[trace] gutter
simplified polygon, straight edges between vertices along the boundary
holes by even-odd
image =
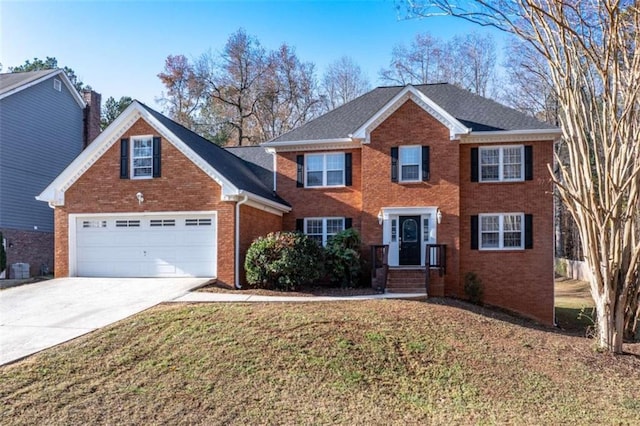
[[[242,289],[240,282],[239,276],[240,268],[240,206],[248,201],[249,197],[244,191],[240,191],[240,195],[243,195],[243,199],[237,202],[235,208],[235,260],[234,264],[235,268],[235,274],[234,283],[236,289]]]

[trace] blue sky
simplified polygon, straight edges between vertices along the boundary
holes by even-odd
[[[425,31],[444,39],[474,31],[487,31],[466,22],[444,17],[415,20],[398,19],[393,0],[347,1],[308,0],[298,1],[107,1],[0,1],[0,62],[5,73],[8,67],[22,65],[26,59],[56,57],[59,65],[71,67],[85,84],[89,84],[103,95],[103,102],[109,96],[131,96],[159,109],[156,100],[164,89],[157,76],[164,68],[164,61],[169,54],[183,54],[193,59],[210,50],[215,53],[221,51],[230,34],[242,27],[249,34],[257,37],[266,49],[276,49],[283,41],[294,47],[300,60],[316,63],[316,74],[320,78],[328,64],[344,55],[352,57],[362,68],[374,86],[379,85],[378,71],[389,63],[393,46],[399,43],[409,44],[416,34]]]

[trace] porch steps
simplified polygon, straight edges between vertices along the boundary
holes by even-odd
[[[425,269],[415,268],[417,269],[401,269],[389,268],[387,277],[386,290],[389,293],[425,293]]]

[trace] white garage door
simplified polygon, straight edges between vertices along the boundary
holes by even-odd
[[[192,214],[159,216],[155,215],[107,216],[103,217],[93,216],[76,218],[76,238],[75,251],[77,276],[112,277],[214,277],[216,273],[216,224],[215,215]]]

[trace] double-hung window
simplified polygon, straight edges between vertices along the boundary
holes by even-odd
[[[520,181],[524,180],[524,146],[505,146],[503,147],[481,147],[479,150],[479,156],[480,182],[486,182]]]
[[[132,137],[131,150],[131,175],[132,179],[140,179],[151,178],[153,175],[153,136],[142,136],[140,137]]]
[[[400,182],[416,182],[421,180],[421,146],[401,146],[399,149],[400,175]]]
[[[332,237],[345,229],[345,218],[328,217],[330,218],[304,218],[304,233],[320,244],[325,246]]]
[[[485,214],[479,215],[480,222],[479,226],[480,238],[480,249],[490,250],[511,249],[524,249],[524,215],[519,213],[509,213],[507,214]]]
[[[306,187],[335,186],[345,186],[345,153],[326,153],[324,154],[307,154],[305,159],[306,165]]]

